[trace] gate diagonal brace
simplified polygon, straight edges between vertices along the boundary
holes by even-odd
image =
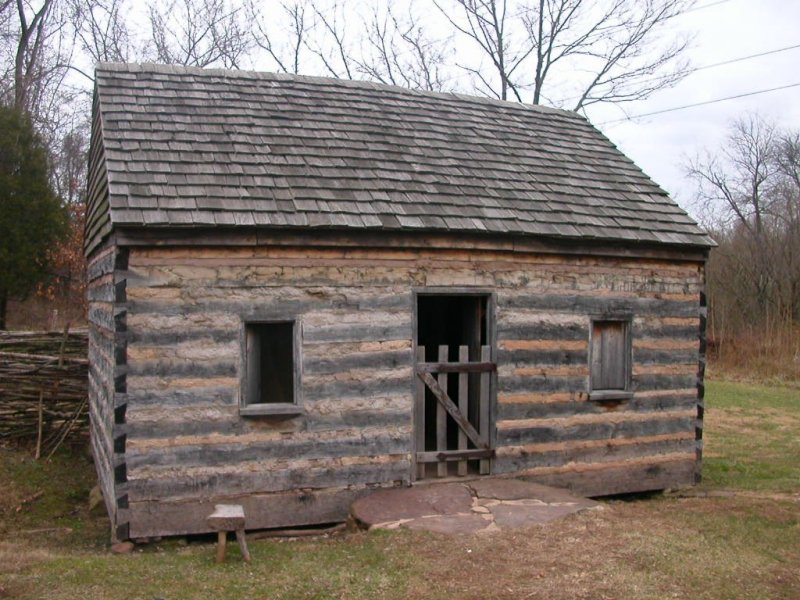
[[[443,389],[439,385],[435,378],[428,372],[416,373],[431,391],[439,402],[445,409],[476,447],[483,449],[489,449],[488,443],[482,439],[480,435],[462,413]]]

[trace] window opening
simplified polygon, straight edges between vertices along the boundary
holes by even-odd
[[[591,334],[590,371],[590,382],[592,396],[596,398],[604,397],[623,397],[630,394],[630,379],[631,347],[629,331],[630,325],[628,320],[593,320]]]
[[[277,323],[250,323],[245,326],[246,344],[246,365],[247,373],[244,405],[269,404],[295,404],[295,366],[294,362],[295,348],[295,322],[279,322]]]

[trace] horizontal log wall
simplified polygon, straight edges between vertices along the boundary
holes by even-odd
[[[414,289],[463,288],[494,291],[497,373],[495,406],[497,453],[491,469],[498,474],[519,474],[597,494],[688,484],[695,467],[699,302],[703,284],[701,263],[675,260],[567,256],[495,251],[316,249],[264,246],[232,248],[131,248],[128,268],[115,276],[125,280],[125,342],[125,464],[132,537],[203,530],[204,508],[216,500],[236,498],[271,506],[284,491],[306,494],[309,511],[280,511],[282,523],[254,505],[250,527],[285,526],[342,519],[345,500],[371,487],[405,484],[411,479],[413,458],[412,405],[414,385],[412,347]],[[243,321],[296,319],[302,329],[300,400],[304,413],[298,416],[243,417],[239,413]],[[591,315],[632,313],[634,398],[611,404],[588,400],[588,341]],[[314,504],[321,489],[333,499]],[[189,515],[175,521],[167,512]]]
[[[90,255],[87,263],[89,311],[88,380],[91,446],[99,482],[112,524],[112,536],[127,538],[125,509],[120,510],[117,498],[124,494],[124,484],[116,481],[124,461],[124,448],[115,445],[115,438],[118,434],[119,424],[119,415],[115,408],[115,380],[120,374],[116,352],[117,334],[114,314],[120,310],[116,306],[115,273],[119,251],[111,242]],[[122,529],[117,530],[118,523]]]
[[[644,263],[611,261],[605,265],[579,269],[573,276],[566,276],[562,291],[556,283],[537,289],[510,290],[498,296],[497,454],[492,473],[527,477],[543,483],[568,487],[582,494],[601,495],[693,484],[697,467],[695,428],[698,422],[698,382],[700,303],[704,273],[698,264],[671,264],[658,267]],[[631,315],[633,398],[614,402],[597,402],[590,400],[588,359],[591,316]]]

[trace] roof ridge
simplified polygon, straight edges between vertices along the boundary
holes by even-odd
[[[434,98],[450,101],[454,99],[485,105],[499,106],[514,110],[521,110],[558,115],[573,120],[584,122],[594,128],[590,121],[584,116],[574,111],[549,106],[510,101],[458,92],[434,91],[408,88],[394,84],[388,84],[367,80],[359,80],[313,75],[296,74],[242,69],[212,68],[155,63],[133,63],[101,62],[96,65],[96,72],[105,71],[123,73],[155,73],[171,75],[187,74],[211,77],[217,76],[266,81],[305,81],[319,85],[339,86],[378,91],[393,91],[411,96],[418,96]]]

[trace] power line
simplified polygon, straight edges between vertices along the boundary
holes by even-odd
[[[796,49],[800,48],[800,44],[796,44],[796,45],[780,48],[740,57],[706,65],[702,65],[698,67],[691,68],[686,71],[686,75],[699,71],[736,63],[751,59]]]
[[[684,16],[686,14],[713,7],[730,2],[732,0],[717,0],[716,2],[712,2],[705,4],[689,8],[676,13],[671,14],[665,17],[665,19],[672,19]]]
[[[717,0],[719,1],[709,3],[687,9],[680,14],[684,14],[701,10],[730,2],[732,0]]]
[[[800,48],[800,44],[757,53],[750,55],[735,58],[715,63],[690,68],[682,72],[683,77],[687,77],[696,72],[737,63],[752,59],[796,49]],[[638,83],[646,83],[660,80],[659,76],[638,81]],[[579,99],[578,95],[573,99]]]
[[[736,95],[695,103],[646,113],[639,114],[617,119],[610,120],[595,124],[597,126],[619,123],[645,117],[683,110],[700,106],[708,105],[730,100],[742,98],[777,91],[783,90],[800,86],[800,82],[795,83],[773,88],[744,93]]]
[[[735,58],[715,63],[693,67],[681,72],[682,77],[687,77],[696,72],[737,63],[752,59],[797,49],[800,48],[800,44],[784,47]],[[642,84],[650,82],[659,81],[662,77],[652,77],[641,80],[637,80],[637,84]],[[560,101],[565,102],[579,99],[582,96],[570,96]]]

